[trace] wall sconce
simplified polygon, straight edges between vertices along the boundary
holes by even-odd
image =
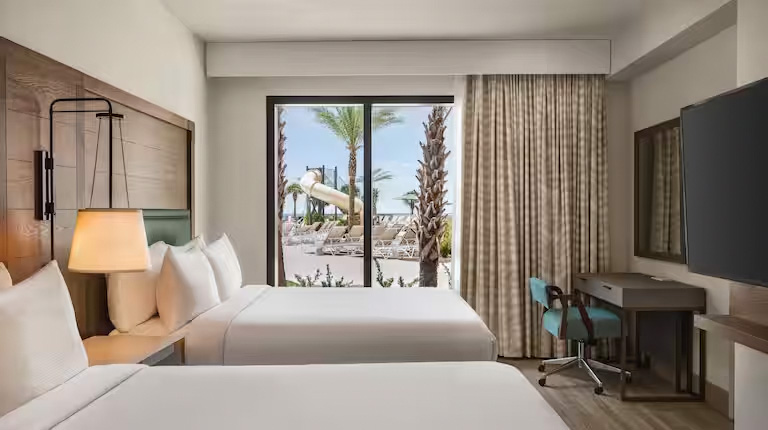
[[[48,151],[42,150],[35,150],[33,156],[35,191],[34,217],[38,220],[51,220],[54,214],[53,189],[53,160]]]

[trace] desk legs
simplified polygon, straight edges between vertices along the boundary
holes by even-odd
[[[626,375],[622,372],[620,380],[620,399],[628,401],[645,401],[652,402],[665,401],[669,402],[702,401],[705,397],[706,373],[706,332],[693,328],[693,311],[681,311],[676,315],[675,340],[675,362],[676,372],[675,381],[676,395],[654,395],[632,396],[626,394]],[[628,321],[630,311],[622,310],[622,332],[620,354],[620,367],[625,370],[627,357]],[[693,355],[694,347],[693,343],[695,332],[699,337],[699,359],[698,392],[694,392]],[[684,391],[681,376],[684,367],[685,375],[685,387]]]
[[[684,320],[685,316],[683,312],[677,312],[675,315],[675,355],[674,359],[675,363],[675,392],[679,394],[682,390],[681,376],[682,368],[682,358],[685,357],[687,364],[687,359],[690,355],[690,349],[688,349],[688,337],[685,333],[685,327]],[[686,384],[689,388],[691,379],[689,375],[690,367],[686,366]]]
[[[620,376],[620,399],[623,400],[626,398],[626,365],[627,353],[626,349],[627,345],[628,330],[627,325],[629,312],[625,310],[622,310],[621,327],[620,350],[620,366],[621,371]]]
[[[702,400],[706,399],[705,398],[706,378],[706,331],[696,328],[695,329],[699,335],[699,378],[698,376],[699,383],[698,398]],[[691,314],[691,324],[693,328],[693,317]]]

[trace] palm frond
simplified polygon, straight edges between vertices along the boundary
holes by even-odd
[[[287,186],[286,191],[287,193],[292,194],[303,194],[303,190],[300,185],[300,184],[296,183],[292,183]]]
[[[403,121],[403,117],[399,116],[396,109],[384,108],[376,108],[372,114],[372,127],[374,131],[387,126],[404,122]]]
[[[345,142],[350,150],[356,151],[360,149],[363,133],[363,109],[359,106],[344,106],[331,108],[325,107],[310,108],[315,115],[315,120],[326,127],[340,139]]]

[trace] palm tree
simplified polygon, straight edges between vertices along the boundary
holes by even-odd
[[[380,168],[372,169],[372,181],[373,185],[372,190],[372,216],[376,217],[377,209],[377,205],[379,197],[379,189],[375,186],[379,183],[393,179],[393,175],[390,171],[384,170]],[[364,182],[364,177],[357,177],[357,181]]]
[[[424,126],[426,142],[420,143],[423,157],[416,176],[420,184],[418,196],[418,236],[420,253],[420,271],[419,282],[421,287],[437,287],[437,271],[440,254],[440,242],[445,229],[446,183],[447,172],[445,166],[445,162],[450,152],[446,149],[444,134],[446,129],[445,122],[450,112],[449,108],[438,105],[433,107],[432,112]]]
[[[291,183],[286,189],[286,193],[291,194],[293,199],[293,219],[295,220],[297,216],[296,207],[298,196],[304,193],[302,187],[297,183]]]
[[[339,191],[343,192],[341,193],[349,194],[350,192],[350,187],[348,184],[344,184],[340,186]],[[357,196],[357,194],[361,194],[360,191],[359,187],[356,185],[354,187],[354,192]]]
[[[278,144],[277,146],[278,166],[277,187],[278,191],[278,231],[277,235],[278,251],[278,285],[285,285],[285,272],[284,259],[282,247],[282,234],[283,228],[282,224],[283,212],[286,194],[286,187],[287,181],[285,175],[286,166],[285,159],[286,147],[285,149],[286,138],[284,129],[286,124],[284,118],[284,109],[282,106],[278,108]]]
[[[357,168],[357,152],[361,149],[364,131],[363,107],[359,106],[345,106],[332,108],[322,107],[312,108],[317,122],[323,125],[344,142],[349,152],[348,172],[349,182],[349,208],[353,208],[357,189],[355,185]],[[397,114],[395,110],[377,108],[372,115],[372,131],[403,121]],[[349,210],[349,225],[359,224],[355,213]]]

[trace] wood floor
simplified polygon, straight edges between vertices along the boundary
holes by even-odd
[[[548,378],[546,387],[540,387],[537,383],[540,374],[537,369],[539,360],[499,360],[518,368],[539,391],[571,429],[612,430],[733,430],[731,421],[702,402],[656,403],[623,402],[619,400],[617,390],[618,383],[611,383],[612,378],[608,375],[602,378],[606,385],[604,395],[594,395],[592,383],[576,368]]]

